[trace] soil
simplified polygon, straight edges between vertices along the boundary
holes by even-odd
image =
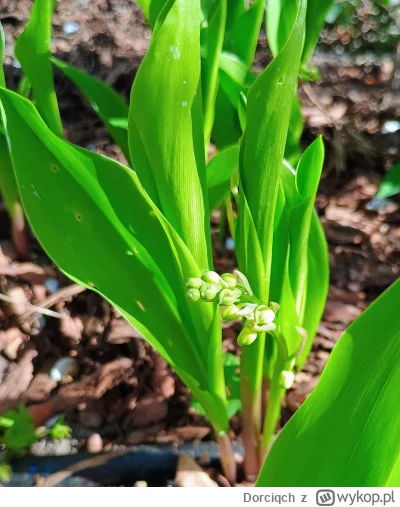
[[[12,299],[14,303],[0,302],[0,414],[22,402],[31,405],[37,423],[42,424],[57,413],[63,412],[72,430],[72,439],[56,443],[43,440],[32,447],[34,454],[66,454],[87,447],[93,450],[152,442],[172,443],[214,439],[208,423],[190,408],[190,394],[164,361],[120,315],[96,294],[82,289],[71,282],[51,263],[32,235],[30,239],[30,258],[26,262],[18,258],[11,243],[8,217],[2,204],[0,210],[0,293]],[[395,72],[394,50],[372,57],[361,51],[337,51],[338,45],[348,45],[342,33],[326,30],[312,62],[320,68],[321,80],[302,85],[300,93],[306,125],[303,140],[305,146],[320,133],[325,139],[327,157],[316,205],[328,239],[331,265],[331,281],[327,305],[310,358],[286,396],[281,423],[285,423],[304,401],[317,383],[331,351],[341,334],[354,319],[399,276],[400,256],[400,199],[396,197],[387,202],[371,204],[383,174],[400,155],[400,132],[384,134],[384,122],[400,118],[400,93],[392,79]],[[54,23],[53,51],[56,56],[84,69],[112,84],[127,100],[132,80],[149,43],[150,32],[137,5],[129,0],[64,0],[58,2]],[[72,142],[123,161],[121,151],[112,142],[91,108],[67,80],[56,73],[56,84],[66,135]],[[8,86],[15,86],[19,73],[18,63],[13,56],[13,43],[26,22],[31,4],[29,0],[0,0],[0,16],[6,35],[7,47],[5,60]],[[228,242],[217,239],[218,217],[216,213],[212,218],[216,270],[225,272],[235,268],[235,258]],[[64,373],[62,382],[55,381],[48,375],[59,358],[72,358],[75,364]],[[223,348],[234,353],[238,324],[224,325]],[[256,61],[258,66],[265,65],[270,56],[265,46],[265,37],[261,34]],[[57,312],[62,318],[35,313],[20,300]],[[240,435],[240,420],[232,418],[232,433]]]

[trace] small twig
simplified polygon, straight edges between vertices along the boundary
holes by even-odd
[[[52,306],[58,302],[69,298],[85,291],[86,288],[78,284],[73,284],[68,286],[61,289],[55,293],[44,299],[39,303],[42,310]],[[22,322],[28,318],[37,311],[40,311],[34,305],[30,305],[30,309],[28,311],[21,315],[20,320]],[[58,318],[63,318],[62,314],[55,312],[50,311],[52,313],[57,314]],[[41,313],[46,313],[42,311]]]
[[[39,313],[53,317],[61,319],[63,317],[62,314],[34,305],[28,302],[23,302],[16,298],[12,298],[0,293],[0,300],[2,300],[11,303],[18,304],[23,303],[29,310],[25,313]]]

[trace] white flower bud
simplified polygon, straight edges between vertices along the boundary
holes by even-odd
[[[213,301],[221,289],[221,285],[213,283],[206,283],[200,288],[200,292],[201,296],[204,301]]]
[[[255,318],[256,322],[260,325],[264,325],[269,324],[273,322],[275,318],[275,314],[273,310],[266,305],[259,305],[255,311]]]
[[[204,282],[209,283],[219,284],[220,282],[220,277],[216,272],[212,271],[206,271],[208,272],[204,272],[201,277]]]
[[[292,387],[294,380],[295,376],[293,372],[289,371],[282,371],[281,376],[280,382],[282,387],[286,389],[290,389]]]
[[[221,279],[226,287],[230,289],[234,289],[236,287],[237,283],[237,279],[235,275],[228,273],[221,275]]]
[[[237,339],[237,342],[239,346],[244,346],[252,344],[257,338],[258,334],[254,332],[248,327],[244,327],[240,333]]]
[[[223,306],[228,306],[233,304],[236,302],[236,298],[232,295],[232,291],[228,289],[223,289],[219,294],[219,304]]]
[[[199,290],[195,288],[189,288],[186,292],[186,297],[191,301],[196,302],[200,300],[201,295]]]
[[[232,322],[240,318],[240,315],[238,315],[238,311],[239,311],[238,307],[234,304],[231,305],[226,307],[222,309],[221,316],[222,320],[229,322]]]
[[[200,289],[200,287],[205,283],[199,278],[189,278],[185,286],[196,289]]]

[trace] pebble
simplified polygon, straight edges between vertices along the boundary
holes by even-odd
[[[101,452],[101,451],[103,447],[103,442],[101,436],[97,433],[93,433],[88,437],[86,445],[88,452],[92,453],[96,453]]]

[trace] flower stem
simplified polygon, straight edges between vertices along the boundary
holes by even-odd
[[[220,455],[221,465],[225,476],[231,485],[234,485],[236,482],[237,470],[232,443],[230,439],[226,432],[221,432],[218,436],[218,443],[220,451]]]
[[[248,346],[244,347],[241,360],[241,389],[242,411],[242,436],[244,448],[244,469],[246,476],[249,480],[254,480],[258,475],[260,468],[260,445],[261,423],[261,395],[263,372],[263,365],[265,341],[265,333],[261,333],[255,342]]]
[[[280,414],[282,400],[282,396],[285,390],[281,386],[281,374],[284,367],[282,362],[277,358],[270,384],[269,389],[268,402],[265,417],[265,422],[263,430],[263,434],[261,448],[261,461],[263,461],[272,443],[272,439],[275,433]]]

